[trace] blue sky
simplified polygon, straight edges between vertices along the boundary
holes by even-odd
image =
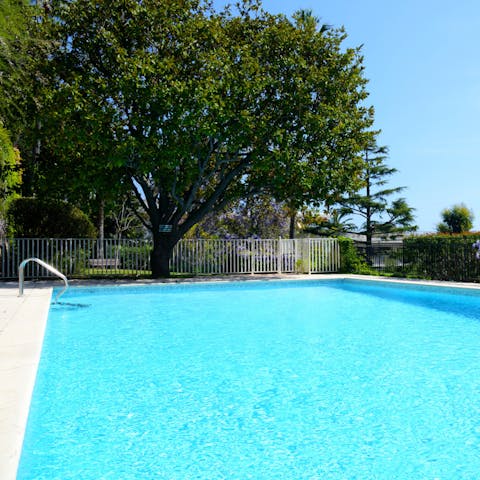
[[[389,147],[388,165],[400,171],[390,179],[390,186],[407,186],[402,195],[416,211],[416,221],[421,231],[433,231],[441,219],[440,212],[445,208],[462,202],[475,213],[474,229],[480,230],[480,186],[476,176],[480,149],[480,0],[404,0],[397,2],[384,0],[263,0],[265,10],[289,15],[299,9],[311,9],[321,22],[338,27],[344,26],[348,35],[345,46],[363,46],[365,75],[369,80],[369,103],[375,107],[375,127],[382,130],[378,143]],[[215,5],[220,6],[227,2],[216,0]]]

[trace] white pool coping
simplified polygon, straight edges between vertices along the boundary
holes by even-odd
[[[31,284],[27,281],[28,288],[26,288],[23,297],[19,297],[17,284],[13,283],[0,284],[0,480],[15,480],[20,456],[37,369],[39,363],[52,292],[52,285],[58,286],[58,282],[40,282]],[[227,281],[272,280],[321,280],[344,279],[369,280],[415,285],[422,285],[480,290],[480,284],[432,281],[409,280],[383,277],[333,274],[324,275],[250,275],[219,277],[198,277],[190,279],[169,279],[161,283],[223,282]],[[159,283],[159,281],[98,281],[70,282],[79,285],[135,285]]]

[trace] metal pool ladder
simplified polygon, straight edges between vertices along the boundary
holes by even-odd
[[[19,296],[23,296],[24,286],[24,271],[26,264],[30,262],[34,262],[40,265],[52,273],[56,275],[64,281],[65,285],[64,289],[56,296],[54,302],[57,302],[60,297],[68,288],[68,282],[67,277],[55,268],[38,258],[34,257],[23,260],[20,264],[18,270],[19,276]]]

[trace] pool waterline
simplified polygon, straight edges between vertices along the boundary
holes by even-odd
[[[467,289],[468,291],[480,289],[477,285],[462,285],[454,283],[432,282],[423,282],[387,279],[383,279],[375,277],[368,277],[367,280],[380,283],[387,282],[390,284],[398,284],[434,286],[453,288],[458,288]],[[300,277],[304,280],[314,280],[349,279],[353,279],[357,281],[364,281],[366,277],[338,275],[331,275],[313,276],[312,275]],[[16,316],[12,316],[12,320],[16,321],[20,318],[25,315],[25,311],[18,311]],[[16,478],[10,474],[12,473],[7,472],[1,475],[0,475],[3,479]],[[10,440],[5,442],[11,451],[11,445]],[[282,280],[292,280],[291,275]],[[2,366],[9,367],[3,361],[3,356],[2,359]],[[0,332],[5,340],[5,331]],[[10,340],[14,344],[18,343],[18,340]],[[210,283],[209,281],[205,282],[203,278],[201,283]],[[34,317],[34,313],[30,313],[27,315]],[[18,445],[12,450],[19,449]],[[179,284],[179,282],[175,280],[174,284]],[[27,300],[30,295],[27,291]],[[258,280],[255,277],[251,280]],[[37,368],[33,364],[32,368]],[[7,431],[7,437],[10,435]],[[139,284],[132,284],[136,286]]]

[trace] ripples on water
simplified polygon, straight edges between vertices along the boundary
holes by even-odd
[[[480,296],[433,289],[378,286],[374,283],[321,281],[300,283],[284,282],[90,289],[73,288],[61,299],[69,304],[52,307],[19,472],[19,479],[240,479],[475,479],[480,471]]]

